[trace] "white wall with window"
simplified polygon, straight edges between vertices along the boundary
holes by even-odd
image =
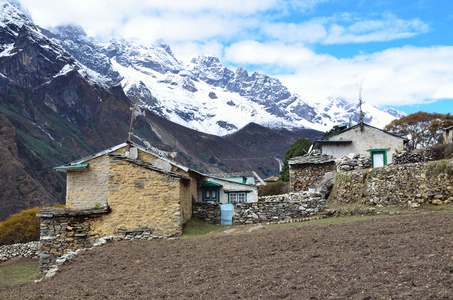
[[[216,178],[206,177],[206,181],[205,181],[200,185],[199,198],[198,202],[217,203],[228,204],[252,202],[258,202],[258,187],[254,185],[245,184],[233,182]]]

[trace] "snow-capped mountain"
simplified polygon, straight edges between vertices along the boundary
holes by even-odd
[[[176,58],[169,46],[162,42],[151,45],[144,45],[132,40],[114,39],[104,45],[92,37],[88,37],[81,27],[73,26],[65,26],[48,29],[37,29],[71,55],[75,62],[62,67],[61,72],[66,72],[75,68],[79,73],[93,81],[99,80],[99,84],[120,85],[132,101],[139,98],[142,107],[181,125],[204,132],[221,136],[231,133],[252,122],[271,128],[309,128],[325,131],[338,124],[357,123],[359,114],[358,103],[351,104],[343,99],[321,99],[315,102],[309,102],[299,95],[293,93],[277,79],[265,74],[250,73],[240,65],[236,70],[231,70],[223,66],[218,58],[211,56],[202,56],[195,58],[188,64],[184,64]],[[374,126],[382,128],[400,113],[395,111],[382,111],[364,102],[362,108],[365,114],[365,121]],[[23,14],[19,18],[23,24],[31,21]],[[4,53],[8,49],[1,49]]]

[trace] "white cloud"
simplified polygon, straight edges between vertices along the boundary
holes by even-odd
[[[303,42],[312,43],[317,42],[324,39],[327,35],[327,31],[323,25],[315,22],[311,22],[300,23],[302,24],[288,23],[279,22],[277,23],[265,23],[260,26],[262,32],[267,36],[272,39],[277,39],[282,41],[291,42]]]
[[[375,53],[340,59],[328,54],[316,54],[316,45],[323,45],[333,49],[334,45],[389,41],[415,36],[432,30],[425,22],[416,18],[405,19],[390,13],[374,12],[367,14],[334,12],[325,16],[312,14],[319,4],[331,0],[230,0],[175,0],[171,1],[137,0],[120,1],[112,0],[39,0],[20,0],[29,10],[35,22],[44,28],[69,23],[81,25],[89,35],[102,37],[104,41],[112,37],[133,37],[149,43],[161,38],[170,45],[178,59],[187,61],[192,57],[202,54],[213,54],[222,58],[224,64],[253,66],[257,69],[272,69],[283,70],[278,77],[292,90],[309,99],[315,100],[330,96],[341,96],[351,100],[357,99],[358,93],[357,80],[364,77],[363,98],[375,105],[389,105],[419,103],[428,99],[453,98],[453,47],[416,48],[412,47],[397,48]],[[288,21],[284,18],[296,11],[299,18]]]
[[[224,45],[216,41],[209,41],[204,43],[192,42],[185,42],[172,44],[171,48],[177,58],[178,59],[187,63],[193,58],[197,56],[193,54],[196,53],[199,55],[213,55],[217,57],[222,57]]]
[[[368,20],[357,20],[350,25],[344,26],[334,23],[327,29],[328,33],[323,43],[326,44],[363,43],[367,42],[386,41],[410,37],[418,34],[427,32],[429,30],[429,26],[418,19],[406,20],[400,19],[391,14],[386,14],[382,19]]]
[[[270,42],[262,43],[251,40],[234,43],[225,49],[225,54],[224,58],[229,61],[239,64],[251,65],[259,65],[263,64],[268,65],[275,65],[289,69],[309,63],[322,63],[329,60],[331,56],[325,55],[317,55],[311,50],[305,47],[301,44],[291,44],[289,45],[278,42]]]
[[[358,97],[358,81],[360,77],[364,79],[362,95],[365,100],[379,107],[385,105],[395,106],[422,103],[435,99],[453,99],[453,50],[451,46],[440,47],[424,48],[406,47],[387,50],[369,55],[360,55],[350,59],[337,59],[331,57],[327,60],[314,60],[297,66],[297,70],[294,74],[277,76],[293,91],[297,91],[306,98],[314,101],[328,97],[343,97],[354,102]]]

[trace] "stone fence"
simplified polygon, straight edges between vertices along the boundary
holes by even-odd
[[[40,271],[47,272],[55,263],[57,259],[65,253],[79,249],[92,247],[95,241],[99,237],[92,234],[90,228],[93,221],[101,215],[108,212],[108,208],[96,208],[92,209],[75,210],[61,209],[43,209],[37,216],[41,217],[40,248]]]
[[[40,255],[38,254],[39,246],[39,242],[37,241],[31,241],[33,242],[0,246],[0,261],[4,261],[17,257],[36,258]]]
[[[233,223],[234,225],[258,223],[263,222],[278,222],[303,219],[317,214],[326,208],[326,202],[319,193],[300,192],[274,196],[260,197],[258,202],[242,203],[235,204],[234,208]],[[220,224],[220,203],[213,204],[203,203],[199,203],[193,202],[193,216],[203,221],[215,224]]]
[[[423,203],[435,204],[436,205],[453,201],[453,161],[441,161],[421,163],[414,163],[402,165],[388,165],[384,167],[357,171],[353,171],[338,173],[335,182],[334,188],[328,200],[346,203],[359,203],[375,205],[408,205],[411,207],[416,207]]]

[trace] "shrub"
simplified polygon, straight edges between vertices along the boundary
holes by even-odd
[[[438,144],[434,146],[433,146],[428,149],[429,153],[430,156],[432,160],[437,160],[453,158],[453,145],[451,144]]]
[[[265,185],[260,187],[259,192],[259,196],[265,196],[278,195],[288,193],[289,189],[286,182],[281,181],[276,181],[278,182],[270,182]]]
[[[32,209],[25,210],[17,214],[12,215],[6,220],[0,223],[0,245],[6,245],[18,243],[26,243],[31,241],[35,241],[39,240],[40,236],[40,218],[36,216],[40,209],[39,207],[36,207]]]

